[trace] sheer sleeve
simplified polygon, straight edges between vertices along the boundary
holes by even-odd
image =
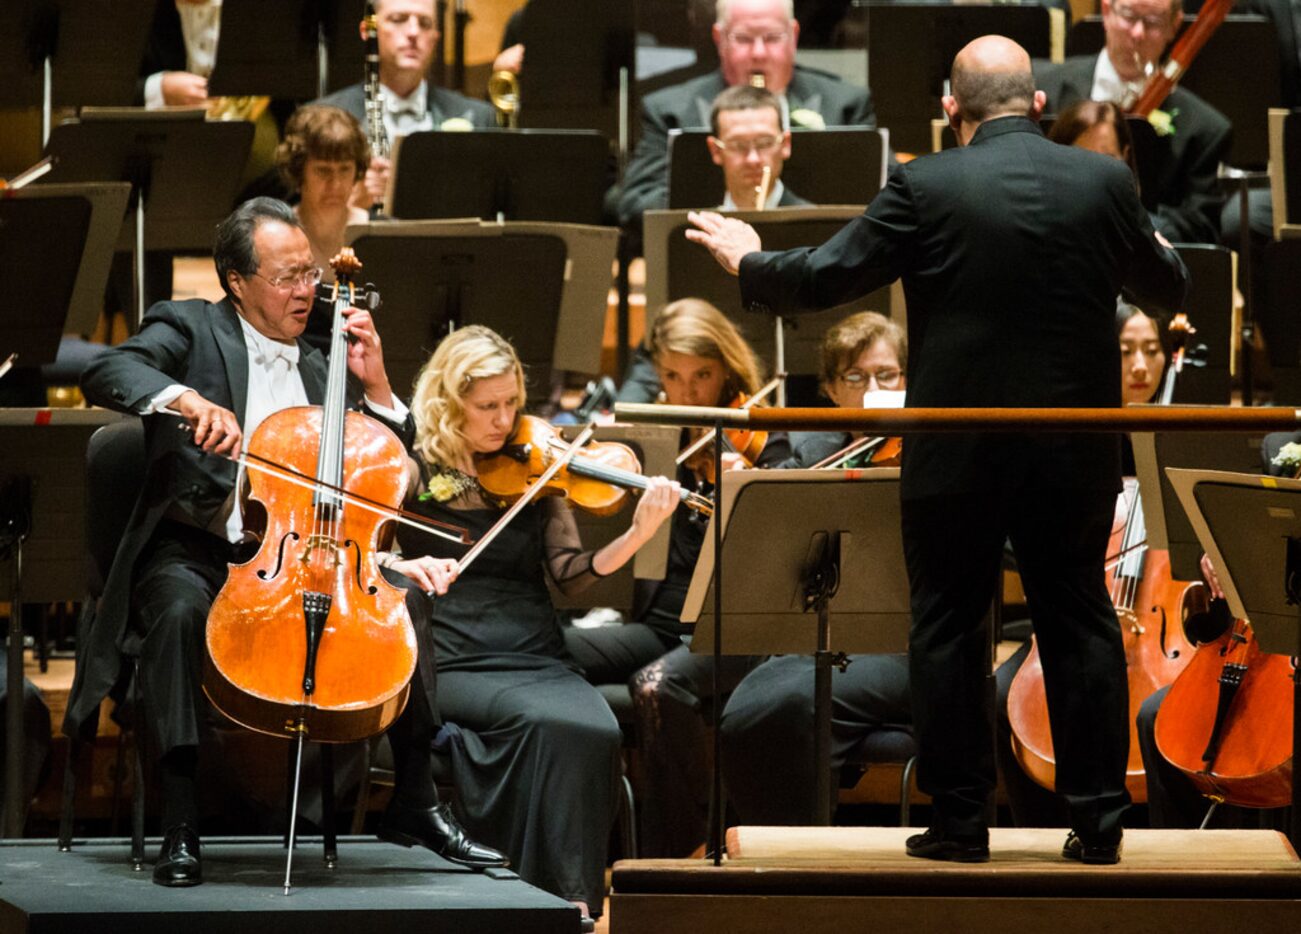
[[[545,497],[540,504],[543,511],[543,538],[544,556],[548,571],[557,588],[567,597],[580,592],[602,576],[593,570],[594,551],[583,549],[578,529],[569,504],[560,497]]]

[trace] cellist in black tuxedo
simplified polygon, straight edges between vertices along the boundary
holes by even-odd
[[[1175,253],[1159,243],[1122,162],[1046,141],[1036,124],[1045,99],[1034,87],[1028,54],[1007,38],[986,35],[965,47],[955,59],[945,110],[961,146],[899,166],[868,210],[820,247],[765,254],[754,230],[736,220],[702,213],[688,237],[709,247],[725,267],[738,272],[745,306],[779,312],[833,306],[901,278],[907,298],[910,357],[908,406],[1118,406],[1120,384],[1113,323],[1116,293],[1123,291],[1154,309],[1171,310],[1183,300],[1187,272]],[[1103,562],[1120,475],[1120,445],[1116,435],[918,435],[907,438],[902,463],[903,539],[911,589],[910,680],[919,752],[918,785],[934,799],[931,829],[906,841],[910,856],[975,862],[989,859],[987,811],[995,780],[993,741],[985,698],[986,640],[981,623],[995,593],[1004,541],[1010,538],[1019,559],[1042,650],[1053,736],[1059,750],[1058,787],[1070,802],[1072,827],[1063,856],[1112,863],[1119,858],[1128,734],[1124,658],[1120,631],[1104,582]]]
[[[207,610],[226,576],[227,564],[253,556],[236,487],[243,480],[231,459],[264,418],[284,408],[323,402],[327,369],[324,356],[301,340],[321,274],[294,210],[274,199],[256,198],[238,207],[217,229],[213,260],[226,297],[216,305],[202,300],[158,303],[147,314],[137,335],[100,355],[84,374],[83,391],[90,402],[145,417],[147,473],[78,664],[64,729],[69,735],[93,727],[101,700],[114,689],[126,657],[139,658],[144,725],[159,755],[165,836],[153,880],[167,886],[190,886],[202,882],[197,799],[197,750],[206,703],[200,688]],[[436,723],[433,657],[419,615],[413,614],[418,640],[424,639],[408,705],[391,729],[399,786],[380,833],[388,839],[421,843],[448,858],[473,866],[505,865],[501,854],[470,841],[438,798],[432,781],[431,742]],[[347,318],[351,399],[409,441],[413,430],[406,408],[390,389],[378,333],[367,310],[353,309]],[[408,599],[408,607],[419,611],[426,602]]]

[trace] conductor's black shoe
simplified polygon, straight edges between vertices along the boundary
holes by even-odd
[[[153,880],[156,884],[172,887],[185,887],[198,885],[203,882],[199,835],[189,824],[181,823],[170,828],[166,831],[158,859],[153,870]]]
[[[509,859],[499,851],[472,841],[454,817],[448,805],[442,804],[427,808],[411,808],[395,803],[389,804],[377,832],[380,839],[406,847],[423,846],[452,862],[474,868],[504,867],[509,865]]]
[[[1073,831],[1069,832],[1062,850],[1063,858],[1096,865],[1110,865],[1120,862],[1123,839],[1119,837],[1113,842],[1087,842]]]
[[[988,862],[990,857],[987,835],[973,836],[946,835],[932,828],[923,833],[910,836],[906,841],[906,851],[909,856],[927,859],[960,862]]]

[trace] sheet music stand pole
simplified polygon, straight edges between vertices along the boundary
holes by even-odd
[[[709,849],[715,866],[720,866],[726,819],[722,781],[721,704],[719,674],[721,668],[723,604],[722,518],[723,514],[723,477],[722,454],[723,426],[721,420],[716,420],[714,425],[715,437],[713,452],[715,478],[714,489],[713,548],[716,557],[714,571],[714,634],[712,680],[712,695],[718,712],[713,733],[713,763],[710,813],[714,816],[710,827]]]
[[[1289,537],[1286,541],[1286,554],[1283,587],[1289,603],[1298,607],[1297,632],[1297,644],[1293,670],[1292,749],[1291,811],[1290,816],[1289,836],[1295,849],[1301,841],[1301,787],[1296,770],[1296,750],[1301,747],[1301,669],[1294,664],[1301,659],[1301,576],[1301,538]]]
[[[831,713],[832,695],[831,672],[834,656],[831,648],[829,603],[839,588],[840,574],[840,531],[829,531],[823,541],[821,553],[810,569],[804,587],[805,609],[817,613],[818,621],[815,657],[814,717],[815,723],[814,746],[816,807],[814,821],[817,826],[829,826],[831,822],[831,792],[830,771],[825,765],[830,761],[831,745]]]
[[[23,715],[23,639],[21,582],[22,578],[22,547],[28,531],[24,526],[22,506],[15,509],[15,537],[12,547],[13,573],[13,589],[10,607],[6,658],[6,754],[3,837],[16,840],[22,836],[24,805],[24,745],[25,741]]]

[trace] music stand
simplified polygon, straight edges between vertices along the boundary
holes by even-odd
[[[557,222],[601,225],[609,149],[609,141],[593,130],[478,130],[466,132],[431,131],[415,133],[395,141],[393,179],[385,201],[385,214],[405,219],[468,218]]]
[[[840,655],[906,651],[911,612],[899,517],[898,468],[848,471],[804,470],[725,472],[719,508],[706,535],[683,608],[682,621],[696,624],[691,644],[692,652],[734,655],[805,654],[815,658],[815,757],[818,780],[816,823],[830,824],[831,664]],[[721,594],[715,593],[715,554],[721,567],[745,568],[747,573],[723,574]],[[722,552],[714,551],[714,525],[721,518]],[[722,616],[714,611],[721,595]]]
[[[792,130],[792,154],[782,167],[781,180],[790,191],[815,204],[838,205],[867,205],[884,186],[887,174],[888,130],[838,127],[824,130]],[[706,141],[711,131],[672,129],[668,135],[668,171],[669,210],[711,208],[720,204],[725,190],[721,168],[713,163]]]
[[[671,522],[664,522],[646,545],[638,550],[633,560],[618,571],[595,582],[577,595],[568,597],[553,589],[553,600],[559,608],[587,608],[604,605],[627,611],[634,603],[634,579],[663,579],[666,573]],[[642,424],[614,424],[597,427],[593,439],[598,442],[616,442],[626,444],[638,455],[643,475],[675,477],[676,472],[675,459],[679,449],[680,430],[674,427]],[[617,537],[627,528],[636,501],[630,498],[626,506],[613,516],[601,517],[576,508],[573,512],[585,550],[597,550]],[[570,441],[584,426],[571,425],[561,428],[563,437]]]
[[[1268,113],[1271,192],[1274,240],[1301,238],[1301,182],[1296,181],[1301,178],[1301,110],[1289,110],[1281,108],[1271,108]]]
[[[423,221],[392,221],[350,226],[344,236],[364,264],[363,278],[377,284],[386,304],[377,314],[389,375],[400,391],[411,383],[449,327],[484,323],[511,340],[530,374],[531,389],[549,391],[551,370],[599,373],[601,342],[618,231],[614,228],[520,222],[500,224],[472,220],[455,222]]]
[[[11,560],[11,574],[0,576],[0,599],[10,601],[6,680],[6,774],[3,836],[11,839],[22,836],[22,806],[23,734],[22,710],[23,658],[22,606],[26,603],[43,603],[79,600],[84,596],[85,566],[85,454],[90,435],[100,427],[127,416],[101,409],[0,409],[0,448],[6,452],[4,466],[0,471],[0,489],[7,490],[0,520],[0,557]],[[8,342],[8,321],[0,327],[0,342]]]
[[[635,4],[626,0],[608,0],[597,5],[583,0],[530,0],[522,23],[522,37],[527,53],[527,66],[519,73],[520,127],[586,129],[596,131],[608,140],[620,143],[619,152],[627,152],[628,95],[634,64],[634,27]]]
[[[1229,404],[1231,395],[1231,373],[1234,342],[1233,285],[1234,262],[1232,253],[1227,247],[1199,244],[1178,244],[1174,247],[1189,270],[1190,280],[1196,285],[1189,292],[1183,309],[1196,332],[1189,337],[1190,346],[1205,345],[1204,365],[1185,367],[1177,382],[1174,401],[1179,404]]]
[[[1274,22],[1265,16],[1230,14],[1216,30],[1198,55],[1197,60],[1180,79],[1180,84],[1224,114],[1233,124],[1233,136],[1227,162],[1235,166],[1264,168],[1268,159],[1267,108],[1282,104],[1282,88],[1279,70],[1277,31]],[[1070,31],[1067,44],[1067,55],[1096,55],[1106,45],[1101,16],[1091,15],[1077,22]],[[1196,21],[1196,16],[1185,16],[1179,36]],[[1233,81],[1224,81],[1224,75],[1233,75]]]
[[[1204,551],[1166,473],[1166,468],[1222,471],[1258,475],[1261,471],[1261,446],[1263,434],[1200,432],[1134,432],[1131,438],[1142,501],[1148,548],[1168,549],[1172,577],[1177,580],[1197,580],[1201,578],[1200,557]]]
[[[324,85],[321,79],[321,50],[318,0],[280,0],[272,4],[261,0],[222,0],[221,27],[216,59],[208,85],[210,97],[256,95],[288,100],[308,100],[323,96]]]
[[[40,268],[52,285],[66,286],[57,270],[72,264],[71,291],[66,301],[40,302],[39,309],[30,299],[42,294],[40,289],[9,309],[10,320],[31,320],[46,325],[62,321],[60,333],[86,334],[93,330],[102,311],[104,289],[131,190],[130,185],[122,182],[35,185],[13,192],[0,204],[0,276],[6,281],[30,281],[31,269]],[[91,208],[82,241],[75,237],[76,226],[68,227],[45,213],[45,205],[61,212],[69,202],[83,202]],[[31,359],[52,360],[59,340],[56,332],[50,353],[33,354],[31,348],[19,358],[22,366]],[[37,266],[17,257],[25,253],[38,257]],[[5,218],[9,211],[20,211],[26,216],[21,220]],[[77,243],[85,243],[77,257],[59,255],[66,251],[76,252]],[[0,357],[10,352],[0,346]],[[28,202],[22,209],[11,206]]]
[[[739,327],[761,359],[775,360],[775,336],[771,316],[754,314],[742,308],[735,277],[728,274],[708,252],[687,241],[683,232],[691,227],[684,211],[657,211],[646,211],[644,222],[646,269],[646,329],[650,330],[659,311],[672,300],[694,296],[711,302]],[[785,317],[785,369],[797,381],[789,390],[793,404],[816,404],[809,384],[817,382],[821,341],[826,330],[854,311],[874,309],[904,325],[901,287],[896,284],[831,309]],[[863,214],[860,206],[837,206],[833,207],[788,208],[759,212],[736,212],[731,214],[755,226],[767,250],[821,245],[849,221]],[[794,402],[803,389],[804,398]]]
[[[1248,619],[1263,652],[1301,657],[1301,623],[1297,608],[1301,601],[1301,481],[1212,471],[1167,469],[1171,483],[1215,569],[1231,611],[1235,618]],[[1294,847],[1301,842],[1301,788],[1294,768],[1292,777],[1291,826],[1290,836]],[[1301,748],[1301,685],[1294,681],[1292,748]]]
[[[228,215],[235,200],[253,136],[254,125],[245,121],[204,122],[201,110],[174,112],[125,108],[83,112],[81,120],[60,124],[51,134],[45,152],[57,158],[56,167],[37,184],[130,181],[135,192],[133,221],[125,225],[117,248],[134,251],[137,323],[144,318],[143,255],[146,250],[210,252],[216,225]]]
[[[943,115],[940,102],[954,57],[969,42],[983,35],[1000,34],[1018,42],[1033,57],[1059,59],[1065,41],[1053,41],[1055,35],[1064,40],[1065,20],[1062,11],[1034,5],[955,5],[868,2],[868,86],[872,89],[878,125],[890,127],[892,145],[907,152],[923,153],[931,150],[930,118]]]
[[[150,0],[57,0],[58,15],[57,34],[51,51],[51,98],[54,107],[111,106],[130,106],[135,99],[139,67],[146,45],[156,3]]]

